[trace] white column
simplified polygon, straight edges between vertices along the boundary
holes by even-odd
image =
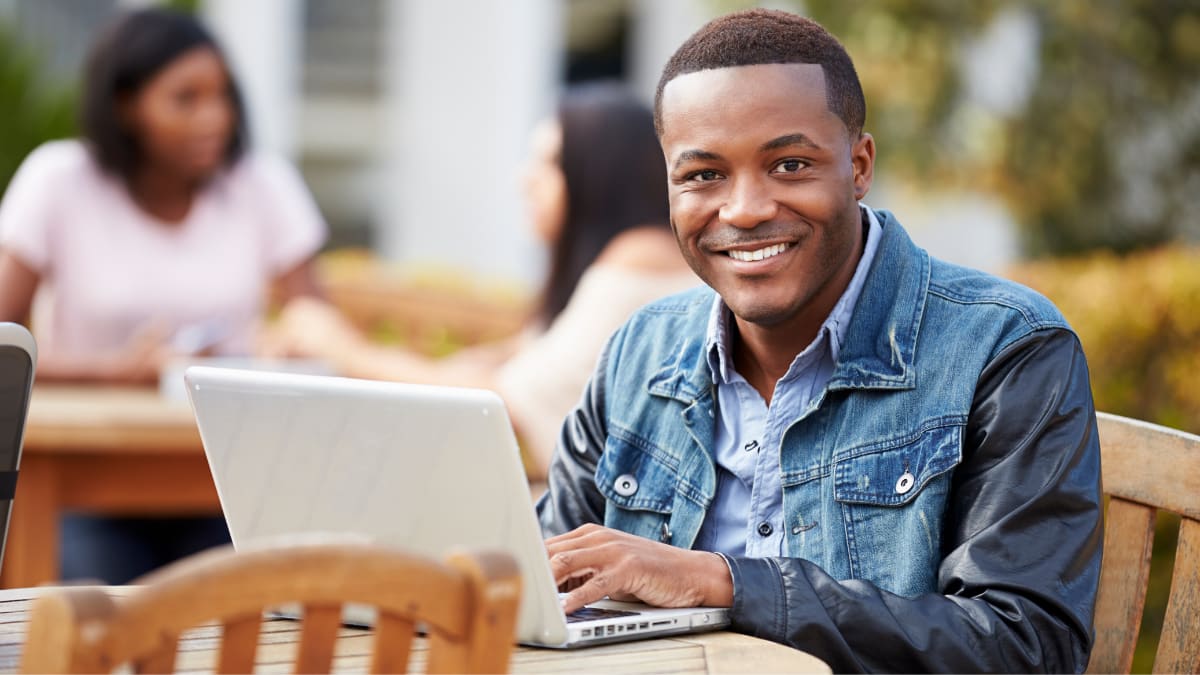
[[[716,14],[712,2],[705,0],[634,0],[631,7],[634,14],[633,28],[628,55],[632,85],[634,89],[647,103],[651,102],[663,68],[669,58],[682,43]]]
[[[479,2],[472,0],[402,0],[388,3],[385,134],[378,218],[380,251],[390,259],[452,267],[478,278],[500,278],[531,282],[541,277],[539,250],[528,231],[519,188],[520,170],[525,159],[528,133],[537,120],[552,110],[559,68],[561,22],[557,0],[507,0],[503,2]]]
[[[237,78],[248,108],[253,147],[293,158],[297,147],[296,131],[301,82],[300,78],[303,59],[303,3],[295,0],[203,0],[202,16],[223,47]]]

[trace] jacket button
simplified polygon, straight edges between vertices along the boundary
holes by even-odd
[[[757,532],[763,537],[767,537],[771,535],[773,531],[773,528],[770,523],[764,521],[758,525]]]
[[[622,474],[615,481],[614,488],[618,495],[627,497],[632,496],[638,490],[638,483],[635,477],[630,474]]]
[[[895,488],[895,492],[902,495],[905,494],[911,490],[915,483],[915,479],[913,475],[906,470],[897,481]]]

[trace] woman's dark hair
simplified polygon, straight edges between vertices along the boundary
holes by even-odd
[[[563,310],[583,273],[611,240],[624,231],[641,226],[670,227],[665,163],[655,131],[652,112],[620,84],[604,82],[577,86],[568,90],[560,100],[557,116],[562,132],[561,168],[564,174],[567,194],[566,216],[560,235],[553,247],[548,278],[543,290],[538,318],[546,325]]]
[[[163,68],[188,51],[199,48],[213,49],[229,72],[227,61],[212,35],[192,16],[171,10],[147,9],[124,14],[106,29],[91,49],[86,65],[81,112],[81,127],[96,159],[103,168],[127,179],[136,171],[143,159],[137,139],[121,120],[118,105],[122,97],[136,93]],[[240,157],[249,142],[244,104],[238,87],[229,73],[229,93],[236,120],[234,130],[225,153],[225,164],[230,164]]]

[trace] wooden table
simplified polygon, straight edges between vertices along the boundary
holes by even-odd
[[[639,641],[570,651],[517,647],[512,659],[511,673],[575,672],[704,673],[745,673],[749,672],[830,673],[830,668],[822,661],[804,652],[763,640],[731,632],[717,632]],[[23,588],[0,591],[0,673],[17,672],[23,646],[32,598],[45,589]],[[299,622],[285,620],[273,620],[264,622],[257,657],[258,671],[286,672],[299,640]],[[176,671],[212,671],[215,665],[218,626],[203,626],[184,633],[176,663]],[[367,667],[372,638],[370,631],[343,627],[335,652],[335,672],[363,672]],[[419,638],[414,644],[414,654],[410,666],[423,671],[425,646]],[[131,587],[111,587],[108,591],[117,596],[131,592]]]
[[[114,387],[72,387],[35,385],[27,418],[23,453],[0,582],[4,588],[24,587],[59,580],[59,520],[64,511],[75,510],[112,515],[220,515],[220,507],[191,410],[186,402],[172,402],[160,398],[156,390]]]

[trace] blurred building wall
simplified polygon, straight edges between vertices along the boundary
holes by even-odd
[[[388,3],[385,81],[385,130],[381,141],[383,182],[378,203],[379,250],[392,259],[415,262],[437,262],[486,277],[516,278],[533,282],[537,271],[536,245],[526,228],[520,185],[529,132],[538,119],[550,113],[557,84],[561,33],[558,0],[507,0],[503,2],[477,2],[473,0],[406,0]]]
[[[256,147],[288,156],[299,166],[333,230],[332,245],[368,246],[386,258],[492,279],[514,280],[535,287],[544,272],[544,253],[528,231],[519,185],[529,132],[537,120],[552,113],[555,97],[567,81],[570,53],[568,20],[618,14],[623,25],[616,72],[650,103],[663,64],[683,40],[718,12],[723,3],[695,0],[197,0],[199,11],[223,44],[247,96]],[[919,242],[941,257],[991,270],[1000,270],[1018,254],[1011,219],[1002,206],[979,195],[910,194],[881,175],[868,203],[894,209]],[[22,36],[44,56],[47,77],[73,79],[97,30],[120,8],[152,4],[155,0],[0,0],[0,15],[14,22]]]

